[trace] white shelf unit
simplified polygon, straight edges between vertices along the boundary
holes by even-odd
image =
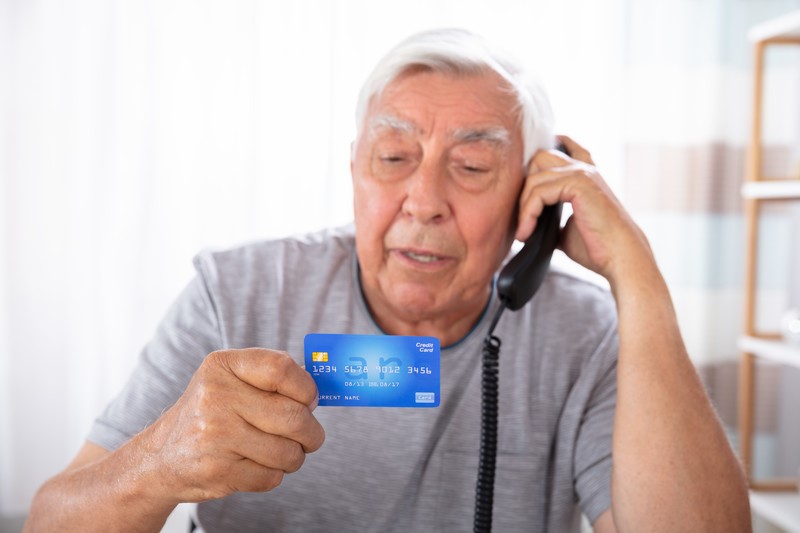
[[[761,338],[749,336],[741,336],[738,342],[739,349],[743,352],[752,354],[767,360],[800,368],[800,346],[795,346],[782,341]]]
[[[741,194],[744,199],[779,200],[792,199],[800,199],[800,180],[787,179],[783,180],[750,182],[744,183],[741,189]]]
[[[750,502],[752,511],[775,525],[791,533],[800,533],[800,493],[782,492],[762,492],[750,491]]]
[[[774,525],[792,533],[800,533],[800,492],[750,491],[750,502],[752,512],[760,516]],[[757,355],[761,359],[800,368],[800,346],[795,346],[782,341],[746,336],[741,336],[738,342],[738,346],[741,351]]]
[[[779,39],[790,39],[800,37],[800,9],[786,14],[782,16],[757,25],[751,28],[748,33],[748,40],[754,43]]]
[[[752,478],[752,441],[754,429],[754,406],[756,358],[800,368],[800,348],[781,341],[774,336],[757,331],[755,324],[755,300],[757,271],[758,229],[762,202],[795,202],[800,200],[800,175],[772,180],[762,174],[762,108],[764,93],[765,50],[773,46],[800,46],[800,10],[753,27],[747,35],[754,48],[752,126],[745,182],[741,189],[746,211],[747,251],[745,285],[744,334],[739,338],[738,345],[742,353],[740,376],[740,453],[751,488],[750,499],[753,512],[787,531],[800,533],[800,496],[797,479],[757,481]]]

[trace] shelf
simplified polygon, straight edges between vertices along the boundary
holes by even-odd
[[[800,45],[800,10],[795,10],[752,27],[747,35],[752,44],[753,58],[752,73],[753,83],[748,164],[746,168],[747,181],[741,186],[741,197],[746,200],[744,204],[746,246],[744,290],[744,331],[750,334],[739,337],[737,345],[742,352],[739,386],[739,453],[751,491],[751,503],[754,512],[788,531],[800,533],[800,494],[797,490],[797,484],[776,481],[756,483],[753,478],[755,418],[756,373],[759,367],[757,359],[770,363],[800,368],[800,344],[787,342],[779,335],[770,336],[759,334],[756,325],[757,277],[760,240],[762,247],[767,239],[759,227],[760,202],[800,201],[800,175],[784,176],[763,176],[764,143],[762,127],[768,52],[774,46],[780,47]],[[781,493],[768,491],[788,487],[793,490]]]
[[[760,492],[750,491],[750,498],[751,510],[756,514],[762,517],[772,523],[790,532],[796,533],[800,532],[800,492]]]
[[[787,199],[800,198],[800,180],[796,179],[789,179],[785,180],[747,182],[742,185],[741,192],[742,197],[746,199]]]
[[[765,41],[771,39],[783,39],[800,38],[800,10],[798,10],[755,26],[751,28],[748,34],[748,39],[753,42]]]
[[[741,336],[738,341],[738,346],[741,351],[748,353],[776,362],[800,368],[800,346],[796,346],[788,344],[782,341],[771,340],[748,336]]]

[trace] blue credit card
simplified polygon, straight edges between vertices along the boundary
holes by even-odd
[[[328,334],[306,334],[304,344],[305,368],[312,376],[318,386],[320,406],[418,407],[438,407],[440,399],[440,344],[438,338],[417,336]]]

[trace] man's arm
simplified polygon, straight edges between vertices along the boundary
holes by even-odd
[[[324,439],[324,432],[312,413],[316,405],[317,390],[312,378],[285,353],[262,349],[222,350],[209,355],[195,374],[183,395],[159,419],[113,453],[88,442],[67,469],[46,483],[35,496],[25,531],[158,531],[177,503],[205,501],[241,491],[266,491],[278,486],[284,474],[299,470],[306,454],[318,450]]]
[[[592,525],[594,533],[616,533],[617,531],[614,521],[612,511],[611,509],[608,509],[599,516]]]
[[[745,481],[739,465],[685,349],[667,287],[645,237],[595,170],[588,152],[566,136],[562,139],[572,158],[553,152],[541,152],[533,159],[523,193],[517,239],[527,238],[543,205],[562,201],[571,202],[574,213],[563,230],[560,247],[574,260],[607,278],[617,303],[620,342],[617,371],[617,402],[613,438],[612,509],[594,522],[598,531],[750,531],[750,513]]]
[[[160,502],[156,499],[147,498],[146,476],[139,475],[139,468],[129,468],[124,465],[131,462],[130,452],[123,447],[113,454],[93,443],[87,441],[65,471],[51,479],[40,488],[33,502],[24,531],[29,532],[58,530],[77,531],[107,530],[112,531],[158,531],[174,507],[168,501]]]
[[[619,280],[612,285],[618,308],[620,345],[618,368],[618,400],[613,441],[614,466],[612,477],[612,495],[614,520],[622,531],[632,530],[646,518],[652,526],[648,530],[741,531],[750,530],[749,504],[743,474],[685,349],[667,288],[651,256],[646,255],[632,261],[619,270]]]

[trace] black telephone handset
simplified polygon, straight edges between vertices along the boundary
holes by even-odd
[[[513,311],[520,309],[531,299],[543,281],[549,266],[551,258],[559,239],[562,203],[546,206],[538,218],[533,234],[526,240],[523,248],[510,260],[502,270],[497,281],[498,296],[505,307]],[[558,143],[556,149],[568,155],[564,144]]]
[[[536,226],[532,234],[526,241],[523,248],[508,262],[502,270],[497,280],[497,289],[499,298],[505,307],[513,311],[518,310],[530,300],[543,281],[549,266],[552,255],[558,243],[562,208],[562,203],[546,206],[537,220]]]
[[[491,324],[483,346],[482,361],[482,388],[481,433],[474,522],[474,531],[484,533],[492,531],[493,494],[496,460],[498,420],[498,386],[500,339],[492,334],[504,309],[518,310],[530,300],[541,285],[549,268],[551,258],[559,240],[562,203],[553,205],[545,206],[530,237],[526,241],[523,247],[503,268],[496,282],[498,295],[502,303]],[[563,145],[556,148],[567,154]]]

